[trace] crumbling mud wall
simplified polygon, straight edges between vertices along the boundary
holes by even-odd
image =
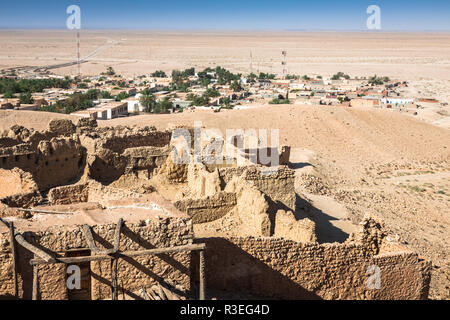
[[[52,121],[49,125],[49,130],[42,132],[38,132],[17,126],[13,127],[8,131],[3,134],[3,139],[0,140],[0,168],[8,170],[15,168],[19,168],[24,171],[31,173],[40,191],[45,191],[52,187],[69,183],[78,178],[84,170],[85,150],[76,137],[70,137],[75,131],[73,124],[69,121],[70,125],[65,121]]]
[[[296,196],[294,184],[294,172],[288,168],[290,148],[282,147],[280,166],[271,168],[248,162],[239,166],[236,158],[228,164],[187,163],[175,164],[172,157],[177,150],[170,131],[159,132],[154,128],[98,128],[95,120],[81,119],[77,125],[67,120],[52,120],[47,131],[39,132],[16,126],[0,135],[0,179],[7,180],[8,186],[0,191],[0,217],[30,218],[17,207],[33,207],[40,204],[79,208],[75,218],[89,210],[109,210],[113,208],[141,208],[144,204],[162,209],[151,220],[127,222],[121,237],[121,250],[160,248],[191,243],[194,237],[193,223],[200,242],[207,242],[207,288],[246,293],[263,297],[291,299],[422,299],[427,297],[431,265],[399,245],[388,244],[380,224],[370,219],[364,221],[359,231],[342,244],[318,244],[315,223],[307,218],[296,220]],[[189,291],[198,278],[198,259],[195,252],[121,259],[118,264],[119,292],[136,299],[136,292],[159,282],[183,291]],[[82,251],[84,255],[91,254],[80,227],[75,224],[38,228],[24,234],[27,240],[39,247],[66,256]],[[39,266],[39,294],[41,299],[70,299],[65,283],[66,266],[60,264]],[[89,263],[89,299],[109,299],[111,294],[110,261]],[[12,261],[8,232],[0,234],[0,298],[10,298],[13,292]],[[32,269],[28,261],[33,258],[30,252],[18,245],[19,297],[31,299]],[[102,248],[112,248],[115,227],[90,216],[96,243]],[[380,286],[367,283],[374,272],[380,272]],[[207,141],[205,148],[213,145]],[[185,153],[192,153],[192,146]]]
[[[25,207],[30,206],[41,201],[42,197],[36,184],[31,174],[18,168],[15,168],[11,170],[6,170],[0,169],[0,204],[6,205],[12,207]],[[0,211],[0,216],[2,215],[1,210]]]
[[[187,199],[176,201],[174,204],[176,208],[183,212],[185,212],[191,217],[194,224],[204,223],[216,220],[224,216],[234,208],[236,204],[236,195],[232,193],[220,192],[217,194],[203,198],[194,200],[192,199]]]
[[[50,189],[47,196],[50,203],[54,205],[62,205],[75,203],[86,202],[88,201],[89,187],[87,183],[82,184],[78,184],[58,187]]]
[[[246,167],[224,168],[219,169],[219,174],[223,184],[227,184],[229,182],[236,176],[240,177],[268,196],[273,202],[274,210],[281,209],[295,211],[295,203],[296,199],[294,181],[294,172],[285,166],[281,166],[276,168],[264,171],[264,168],[255,166]]]
[[[256,296],[281,299],[424,299],[428,296],[429,274],[429,265],[418,258],[417,254],[407,251],[395,251],[371,256],[363,244],[322,244],[304,243],[274,238],[234,237],[236,238],[203,238],[207,245],[207,284],[209,288],[234,292],[248,293]],[[374,276],[374,270],[378,270],[381,278],[379,289]],[[193,272],[197,269],[194,265]]]
[[[138,170],[147,170],[149,176],[155,171],[164,165],[171,150],[170,146],[171,132],[167,131],[161,132],[152,127],[148,127],[141,129],[124,127],[98,128],[96,122],[83,119],[75,126],[70,120],[54,120],[50,122],[47,130],[42,132],[27,129],[17,125],[0,135],[0,168],[8,170],[15,168],[31,173],[41,192],[54,187],[69,184],[81,179],[83,175],[104,183],[110,183],[116,180],[124,174]]]
[[[189,251],[155,256],[150,255],[133,258],[120,258],[118,262],[118,279],[119,293],[132,298],[140,298],[135,294],[142,288],[148,288],[158,283],[164,284],[176,291],[190,292],[190,265],[191,257]],[[120,251],[151,249],[190,244],[193,238],[192,225],[187,218],[166,218],[164,219],[143,221],[139,223],[127,223],[122,229],[120,244]],[[66,256],[70,251],[88,249],[87,243],[79,226],[61,228],[56,226],[40,232],[26,232],[24,236],[26,240],[44,250],[56,252],[62,257]],[[66,284],[66,265],[62,264],[39,265],[39,299],[48,300],[68,299],[68,290]],[[9,233],[1,233],[0,238],[0,297],[11,298],[14,292],[12,256],[9,241]],[[91,299],[111,299],[111,284],[110,261],[95,261],[90,264]],[[17,246],[18,254],[19,298],[31,299],[32,285],[32,268],[29,262],[34,256],[21,246]],[[93,226],[94,239],[101,250],[113,248],[115,224]]]
[[[153,128],[136,129],[118,127],[116,128],[97,129],[96,134],[81,137],[82,143],[87,147],[88,153],[88,175],[99,182],[110,183],[124,174],[137,170],[147,170],[150,177],[154,170],[163,166],[170,152],[169,146],[171,133],[166,131],[164,132],[157,131]]]

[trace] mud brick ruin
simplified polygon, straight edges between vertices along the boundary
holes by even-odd
[[[227,292],[233,294],[282,299],[427,299],[430,279],[430,263],[389,238],[379,223],[368,217],[345,243],[318,243],[314,223],[298,205],[299,200],[294,187],[294,172],[288,167],[289,147],[280,148],[280,166],[269,175],[266,167],[248,160],[248,149],[236,147],[236,161],[219,164],[195,162],[176,164],[173,157],[179,151],[172,136],[173,129],[161,132],[149,127],[140,129],[124,127],[99,128],[94,120],[82,119],[76,125],[68,120],[53,120],[44,133],[16,126],[0,135],[0,299],[150,299],[154,298],[181,299],[208,298],[210,292]],[[81,271],[81,288],[69,289],[66,282],[70,274],[66,268],[76,264]],[[380,276],[379,282],[371,280],[377,270]],[[207,141],[200,146],[208,149],[211,143]]]

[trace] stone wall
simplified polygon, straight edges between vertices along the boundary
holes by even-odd
[[[263,168],[254,166],[248,167],[224,168],[219,169],[219,175],[225,185],[234,178],[233,177],[238,176],[247,181],[269,197],[274,202],[273,204],[274,208],[271,210],[275,211],[279,209],[295,211],[295,202],[296,200],[294,182],[294,172],[285,166],[281,166],[271,173],[266,173],[262,172]]]
[[[207,287],[225,291],[247,293],[255,296],[282,299],[425,299],[428,295],[430,264],[420,260],[416,254],[409,251],[396,251],[373,255],[361,244],[309,244],[274,238],[237,238],[205,238],[200,240],[207,242],[206,261]],[[367,284],[371,275],[369,266],[376,266],[380,269],[381,281],[380,289],[370,289]],[[193,264],[193,273],[198,268]]]
[[[15,168],[19,168],[32,174],[35,181],[41,191],[46,190],[52,187],[68,183],[80,176],[83,171],[84,167],[85,152],[83,147],[76,141],[70,138],[53,138],[49,140],[41,140],[38,144],[28,143],[24,143],[11,147],[0,148],[0,168],[8,170]]]
[[[145,256],[134,258],[119,259],[118,266],[118,282],[120,295],[124,292],[128,297],[137,298],[136,294],[142,287],[148,288],[160,281],[171,287],[183,288],[186,292],[190,290],[190,268],[191,254],[187,252],[170,254],[163,254],[156,256]],[[120,246],[120,251],[133,250],[140,250],[190,244],[193,238],[192,225],[188,219],[182,218],[167,218],[153,221],[149,220],[139,223],[126,223],[122,230]],[[56,252],[61,256],[65,256],[66,251],[77,249],[84,249],[88,247],[80,228],[76,226],[62,228],[57,225],[42,232],[27,232],[23,235],[30,242],[45,250]],[[61,264],[43,265],[39,267],[39,299],[52,300],[67,299],[68,293],[66,282],[65,265]],[[90,270],[91,274],[91,299],[111,299],[111,284],[110,261],[91,262]],[[2,233],[0,237],[0,298],[11,298],[13,294],[13,270],[8,233]],[[18,245],[19,287],[20,298],[31,299],[32,283],[32,269],[28,261],[33,257],[31,253]],[[101,225],[93,227],[94,240],[100,248],[113,248],[115,224]]]
[[[217,194],[203,198],[197,199],[186,199],[180,200],[174,203],[174,206],[181,211],[186,213],[192,217],[193,223],[201,223],[210,222],[218,219],[224,216],[236,206],[236,196],[234,193],[221,192],[217,193]]]
[[[89,193],[89,187],[87,183],[83,184],[78,184],[58,187],[50,189],[48,193],[48,200],[51,204],[55,205],[68,204],[82,202],[87,202]]]

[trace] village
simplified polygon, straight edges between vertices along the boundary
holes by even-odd
[[[294,104],[292,105],[333,106],[393,109],[413,115],[417,115],[418,110],[430,107],[441,108],[447,105],[431,97],[414,96],[408,89],[408,82],[375,76],[358,78],[352,78],[341,71],[329,77],[288,75],[284,72],[282,76],[266,73],[235,74],[221,67],[209,68],[200,71],[190,68],[183,71],[174,70],[169,76],[163,71],[156,71],[150,74],[133,77],[124,77],[116,73],[112,67],[108,67],[106,71],[97,76],[59,76],[40,70],[30,73],[22,73],[18,70],[2,71],[0,90],[0,109],[45,111],[61,113],[99,120],[108,120],[116,118],[152,113],[156,114],[204,111],[209,112],[221,112],[231,109],[246,109],[264,105]]]

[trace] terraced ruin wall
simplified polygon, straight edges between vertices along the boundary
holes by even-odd
[[[136,294],[142,287],[148,288],[159,282],[179,289],[190,290],[190,265],[191,257],[189,252],[172,253],[155,256],[142,256],[134,258],[118,259],[118,290],[120,295],[124,294],[136,298]],[[150,220],[136,224],[126,223],[122,229],[120,251],[133,250],[140,250],[190,244],[193,238],[192,225],[188,219],[172,218],[156,221]],[[74,227],[69,230],[55,226],[43,232],[28,232],[24,234],[26,240],[45,250],[50,250],[64,256],[71,250],[77,250],[89,248],[86,242],[80,227]],[[66,265],[62,264],[39,265],[39,299],[50,300],[68,299],[68,290],[66,284]],[[9,233],[2,233],[0,237],[0,299],[12,298],[14,291],[12,256],[9,241]],[[91,299],[111,299],[111,277],[109,261],[99,261],[90,263],[91,283]],[[20,246],[16,246],[18,251],[19,298],[31,299],[32,289],[32,268],[28,261],[33,258],[31,253]],[[96,226],[92,228],[95,240],[100,249],[113,247],[115,224]]]
[[[272,238],[240,238],[205,238],[200,240],[207,243],[206,260],[207,287],[225,291],[245,293],[258,297],[265,297],[283,299],[426,299],[428,295],[430,273],[429,264],[421,261],[415,253],[404,251],[397,251],[372,255],[361,244],[304,244],[287,240]],[[377,284],[374,277],[376,270],[380,271],[380,287],[376,290]],[[195,265],[193,271],[197,270]]]
[[[8,170],[15,168],[19,168],[32,174],[40,190],[46,190],[52,187],[68,183],[82,174],[84,167],[85,152],[83,147],[77,142],[69,138],[53,138],[50,140],[42,140],[38,145],[34,146],[31,143],[27,144],[20,144],[12,147],[0,148],[0,168]]]

